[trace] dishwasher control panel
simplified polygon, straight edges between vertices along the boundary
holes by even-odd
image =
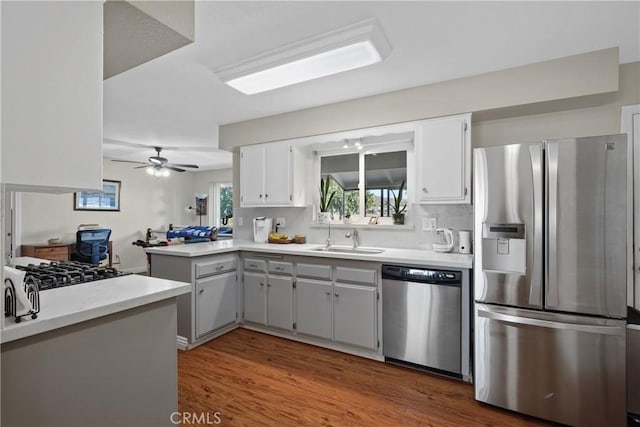
[[[462,273],[459,271],[454,271],[420,268],[416,268],[407,266],[383,265],[382,268],[382,279],[417,282],[439,284],[460,284],[462,279]]]

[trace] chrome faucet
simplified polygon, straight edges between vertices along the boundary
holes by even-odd
[[[325,248],[328,249],[330,248],[331,244],[331,224],[332,223],[328,222],[328,237],[326,240],[326,244]]]
[[[356,228],[355,229],[354,227],[353,232],[347,232],[345,235],[346,238],[352,238],[353,240],[353,249],[355,249],[358,247],[359,243],[359,236],[358,232]]]

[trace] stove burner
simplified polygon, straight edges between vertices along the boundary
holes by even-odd
[[[132,273],[121,272],[111,267],[106,267],[72,261],[52,261],[50,264],[42,263],[38,265],[30,264],[27,266],[17,266],[16,268],[26,271],[26,277],[32,277],[37,283],[39,290],[44,290],[83,283],[127,275]]]

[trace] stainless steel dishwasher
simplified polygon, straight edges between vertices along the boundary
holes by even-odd
[[[456,271],[429,269],[391,265],[382,265],[383,318],[383,351],[386,361],[401,362],[428,368],[459,377],[462,373],[461,361],[462,321],[462,271]]]

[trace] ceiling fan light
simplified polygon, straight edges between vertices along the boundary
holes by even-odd
[[[146,172],[151,175],[154,175],[154,167],[150,166],[151,167],[146,168]]]
[[[165,169],[161,171],[161,175],[164,177],[168,177],[170,175],[170,171],[167,169]]]

